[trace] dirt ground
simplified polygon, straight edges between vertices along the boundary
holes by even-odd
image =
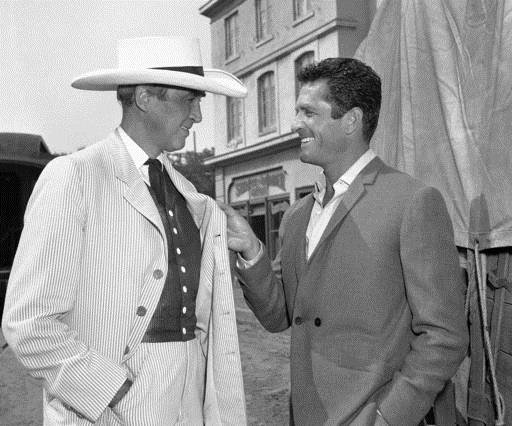
[[[289,331],[282,333],[272,334],[263,329],[254,316],[247,308],[240,289],[235,289],[235,299],[237,307],[237,317],[239,338],[247,406],[248,418],[249,425],[288,425],[289,375],[289,344],[290,340]]]
[[[288,425],[289,371],[289,333],[270,334],[263,329],[246,306],[240,289],[235,286],[235,301],[237,308],[238,328],[249,425],[254,426],[268,425],[275,426]],[[23,368],[15,359],[0,333],[0,426],[35,426],[42,425],[42,396],[40,383],[27,375]]]

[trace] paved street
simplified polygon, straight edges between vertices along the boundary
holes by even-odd
[[[235,302],[237,306],[237,317],[249,422],[250,426],[276,425],[288,425],[288,419],[289,369],[288,365],[289,343],[289,333],[271,334],[265,331],[257,322],[253,314],[247,309],[240,289],[235,288]],[[42,425],[42,396],[40,383],[26,374],[23,368],[17,361],[0,332],[0,426],[29,426]]]

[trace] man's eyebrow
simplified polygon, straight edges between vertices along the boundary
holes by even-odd
[[[301,104],[296,104],[295,108],[296,112],[298,110],[302,110],[306,109],[311,110],[315,110],[314,106],[308,103],[299,103]]]

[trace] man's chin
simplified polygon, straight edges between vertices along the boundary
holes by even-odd
[[[171,141],[168,146],[168,151],[176,151],[180,150],[184,148],[186,143],[186,139],[184,136],[183,138],[179,137],[181,138],[176,138]]]

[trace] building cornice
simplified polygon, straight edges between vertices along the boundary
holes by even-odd
[[[258,59],[246,65],[239,68],[230,68],[230,72],[234,73],[239,77],[243,77],[252,73],[256,70],[273,62],[282,57],[286,56],[300,48],[325,35],[343,28],[352,30],[356,29],[359,23],[357,20],[341,18],[336,18],[302,36],[298,39],[286,44],[266,55],[258,58]]]
[[[204,160],[205,165],[225,166],[250,160],[268,155],[268,154],[280,152],[300,145],[299,139],[296,133],[288,133],[277,138],[259,143],[247,146],[243,148],[221,154],[220,155],[211,157]]]
[[[227,6],[231,7],[236,6],[232,0],[208,0],[204,5],[199,8],[199,13],[202,15],[211,19],[214,19],[217,15],[221,14],[226,7]],[[243,2],[243,0],[238,0],[238,3]]]

